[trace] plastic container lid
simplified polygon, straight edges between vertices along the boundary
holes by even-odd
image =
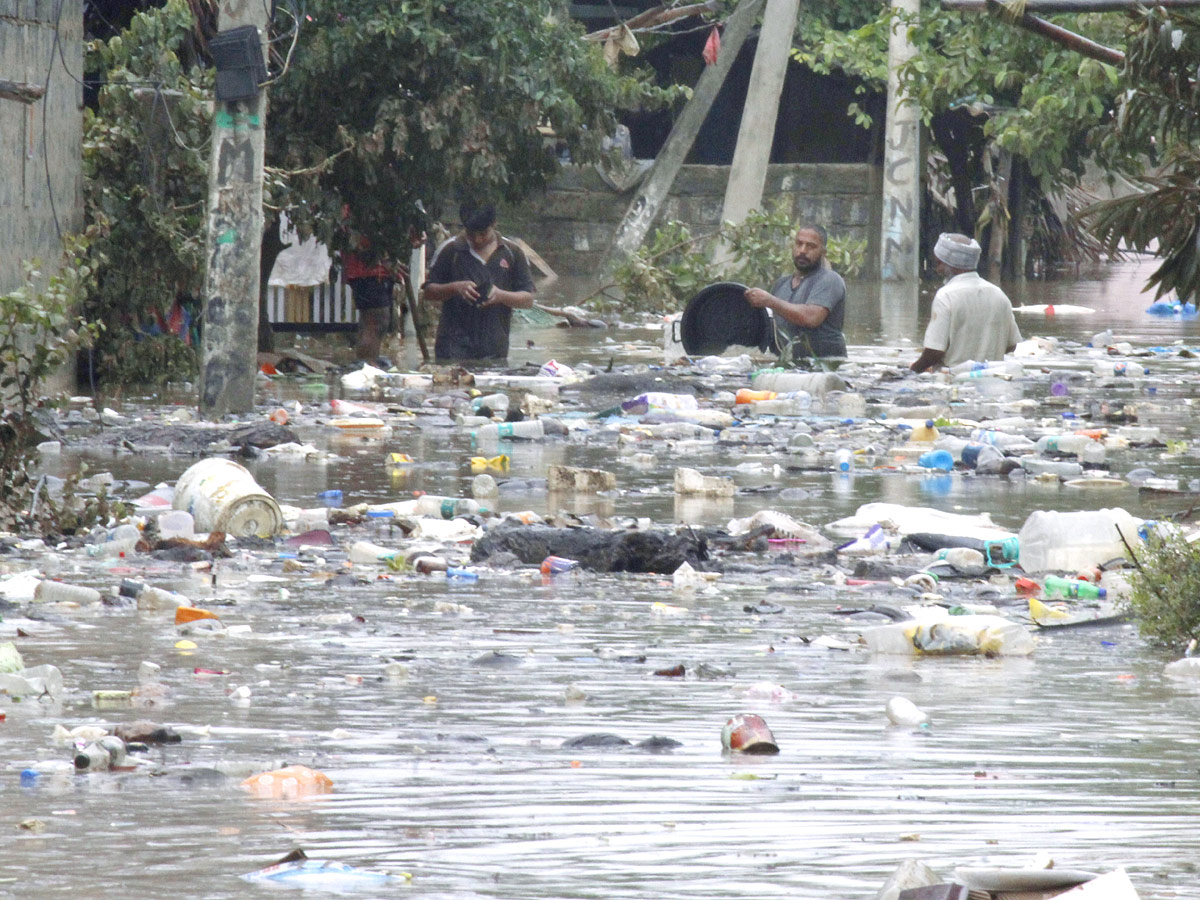
[[[680,333],[684,350],[690,355],[717,355],[732,345],[742,345],[766,351],[771,347],[774,331],[767,310],[751,306],[745,299],[746,286],[740,283],[720,282],[706,287],[689,300],[680,321]]]

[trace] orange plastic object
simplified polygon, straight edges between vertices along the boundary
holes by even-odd
[[[260,367],[260,371],[264,374],[271,376],[279,374],[278,371],[274,365],[270,363],[263,363]]]
[[[202,619],[219,619],[218,615],[210,611],[192,607],[181,606],[176,609],[175,624],[177,625]]]
[[[294,765],[261,773],[246,778],[240,786],[259,799],[295,799],[333,792],[333,781],[322,772],[298,765]]]
[[[777,395],[776,392],[764,390],[740,389],[736,392],[735,404],[748,404],[756,402],[775,399]]]
[[[1081,429],[1073,431],[1072,433],[1088,437],[1097,440],[1101,440],[1107,436],[1107,429],[1099,428],[1101,429]]]
[[[267,417],[272,421],[281,426],[287,425],[289,421],[289,416],[286,410],[282,408],[277,408]]]
[[[1014,585],[1018,594],[1027,595],[1041,593],[1041,587],[1039,583],[1030,579],[1022,577],[1017,579]]]

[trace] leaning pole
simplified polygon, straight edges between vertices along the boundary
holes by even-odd
[[[767,0],[744,108],[724,199],[721,221],[740,224],[752,210],[761,208],[781,95],[788,66],[800,0]],[[730,254],[728,245],[723,243],[716,252],[717,261],[726,261]]]
[[[879,275],[882,281],[911,284],[914,298],[919,274],[920,172],[919,134],[920,130],[919,109],[905,95],[900,84],[899,70],[915,53],[909,38],[906,19],[919,13],[920,0],[891,0],[893,14],[888,53],[888,77],[886,135],[882,184],[880,259]]]

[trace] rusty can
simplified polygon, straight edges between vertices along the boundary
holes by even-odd
[[[727,751],[737,751],[742,753],[767,755],[779,753],[779,748],[769,727],[761,716],[754,714],[740,714],[730,718],[725,724],[721,737],[723,749]]]

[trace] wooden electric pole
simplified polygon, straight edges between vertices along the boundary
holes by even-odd
[[[657,217],[708,113],[715,98],[766,0],[742,0],[729,18],[716,62],[705,69],[695,87],[693,93],[642,183],[617,230],[613,243],[599,269],[600,274],[608,273],[635,252],[641,245]]]
[[[203,338],[199,406],[201,414],[209,419],[253,410],[256,371],[261,242],[263,226],[262,193],[265,135],[266,91],[261,88],[253,99],[230,102],[216,100],[213,120],[208,195]],[[247,25],[257,27],[261,41],[266,41],[269,4],[247,0],[221,0],[218,19],[221,33]]]
[[[740,126],[723,205],[722,222],[742,223],[750,211],[761,207],[781,95],[787,70],[800,0],[767,0]],[[718,262],[729,259],[729,247],[723,243],[716,252]]]

